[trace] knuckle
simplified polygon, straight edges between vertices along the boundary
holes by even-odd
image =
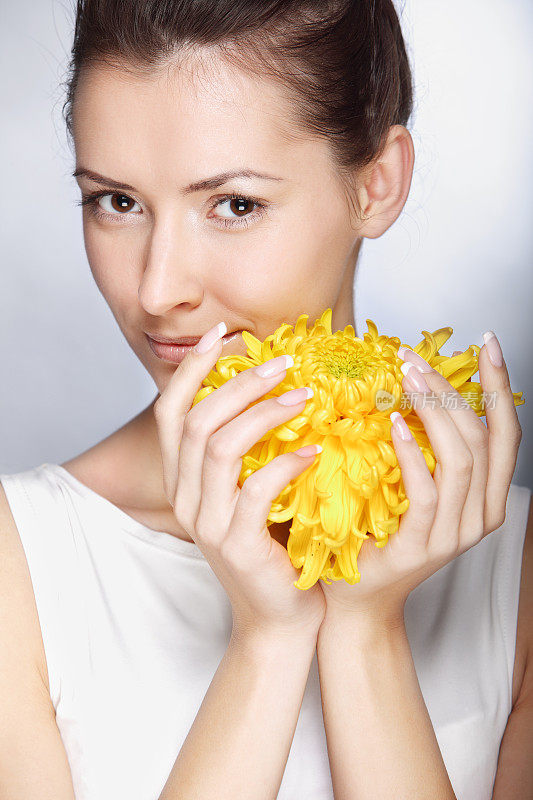
[[[420,492],[417,496],[416,504],[422,513],[430,513],[435,511],[438,501],[438,492],[435,486],[433,488],[429,487]]]
[[[256,477],[255,479],[255,473],[245,480],[242,487],[241,491],[244,501],[253,505],[254,505],[264,499],[265,495],[265,490],[260,481]]]
[[[469,443],[475,450],[484,450],[488,446],[489,434],[487,429],[484,424],[480,422],[480,423],[474,426],[469,437]]]
[[[198,512],[194,521],[190,535],[205,550],[214,554],[220,551],[222,541],[226,531],[225,527],[218,517],[214,519],[210,509],[201,507]]]
[[[228,455],[228,443],[225,436],[224,436],[219,433],[209,437],[206,447],[206,457],[214,461],[220,461]]]
[[[198,405],[188,412],[185,418],[183,429],[183,435],[194,440],[203,440],[208,434],[206,421],[202,412],[195,411]]]
[[[242,564],[242,552],[235,544],[231,537],[226,537],[221,543],[219,549],[220,556],[225,563],[235,568]]]
[[[470,474],[473,468],[474,462],[474,457],[471,451],[466,449],[462,449],[455,459],[455,469],[458,474],[462,476],[466,476]]]

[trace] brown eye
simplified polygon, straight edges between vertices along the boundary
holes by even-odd
[[[229,203],[229,207],[232,212],[238,216],[244,215],[252,210],[250,207],[256,204],[245,198],[232,198],[228,201]]]
[[[97,215],[110,217],[127,216],[131,216],[130,211],[134,214],[142,214],[142,210],[138,203],[130,197],[119,192],[107,193],[85,201],[87,203],[92,203],[95,209]]]
[[[116,211],[121,212],[126,212],[131,210],[132,206],[135,206],[135,201],[125,195],[117,193],[110,194],[111,207]]]
[[[217,211],[216,217],[227,227],[239,225],[243,226],[260,217],[264,213],[265,205],[254,198],[245,196],[241,196],[235,193],[222,198],[217,202],[215,207]],[[230,213],[221,213],[223,210]]]

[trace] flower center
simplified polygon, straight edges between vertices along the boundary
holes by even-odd
[[[336,340],[334,347],[329,346],[326,342],[320,346],[315,354],[315,361],[318,363],[334,377],[340,378],[344,375],[348,379],[359,379],[369,372],[373,358],[368,350],[364,350],[353,341],[343,342]]]
[[[369,415],[379,417],[399,406],[402,392],[401,381],[402,376],[398,366],[394,347],[387,343],[364,341],[339,334],[327,336],[315,335],[308,338],[297,353],[301,356],[300,367],[300,376],[303,383],[310,382],[315,390],[315,401],[308,406],[312,424],[317,431],[329,430],[329,426],[342,420],[342,425]]]

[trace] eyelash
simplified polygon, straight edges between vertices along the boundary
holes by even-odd
[[[255,205],[260,210],[249,214],[245,217],[239,218],[232,220],[228,218],[220,218],[224,227],[229,228],[247,228],[251,220],[262,217],[266,212],[267,206],[255,198],[238,193],[230,193],[219,199],[213,206],[214,208],[223,203],[233,199],[239,199]],[[79,206],[87,206],[91,214],[97,218],[108,219],[115,224],[117,217],[126,216],[132,212],[111,214],[102,210],[97,201],[103,197],[115,194],[134,200],[135,199],[120,192],[112,192],[99,190],[82,196],[82,199],[75,204]]]

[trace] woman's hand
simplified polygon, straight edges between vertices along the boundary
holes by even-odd
[[[275,397],[251,404],[274,389],[286,374],[285,356],[269,360],[267,365],[282,368],[277,374],[262,378],[255,367],[242,371],[192,407],[194,397],[221,354],[223,347],[219,338],[207,352],[201,353],[192,348],[178,366],[153,408],[162,454],[165,493],[181,527],[202,551],[227,593],[232,606],[234,635],[282,633],[305,637],[316,636],[325,612],[325,600],[319,584],[304,593],[293,585],[300,573],[292,565],[286,549],[270,535],[266,522],[272,503],[286,486],[312,464],[313,456],[304,457],[291,453],[280,455],[248,477],[240,490],[237,483],[242,466],[241,457],[268,431],[302,412],[306,402],[305,391],[300,388],[296,405],[281,405]],[[211,334],[211,341],[217,333],[216,328],[208,332],[199,344]]]
[[[502,356],[500,366],[491,362],[487,349],[501,353],[497,339],[492,336],[479,352],[479,371],[482,388],[486,395],[496,392],[495,403],[486,403],[487,427],[448,381],[412,350],[401,348],[398,355],[405,361],[402,370],[405,374],[402,385],[405,392],[416,393],[414,409],[424,426],[437,461],[433,477],[415,438],[403,440],[393,424],[392,438],[410,505],[401,518],[398,531],[390,536],[384,547],[377,548],[371,536],[363,544],[358,557],[358,566],[361,576],[360,583],[352,585],[337,580],[328,585],[321,581],[327,604],[327,614],[332,608],[373,614],[376,619],[394,623],[403,619],[404,604],[410,591],[443,566],[476,544],[488,534],[501,526],[505,519],[506,502],[515,467],[521,432],[506,367]],[[423,392],[435,392],[433,402],[424,402]]]

